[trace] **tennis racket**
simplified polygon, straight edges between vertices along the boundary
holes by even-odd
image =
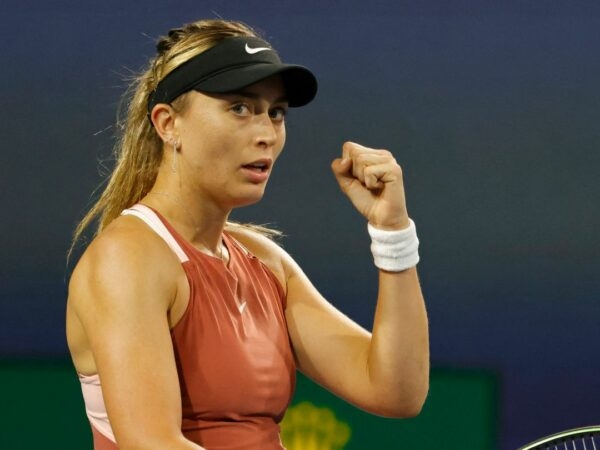
[[[558,433],[541,438],[524,446],[517,450],[600,450],[600,426],[587,426],[563,431]]]

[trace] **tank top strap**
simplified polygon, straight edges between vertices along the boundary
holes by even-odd
[[[154,211],[147,206],[138,203],[129,208],[122,211],[121,215],[131,215],[140,219],[150,227],[155,232],[160,236],[176,255],[181,263],[188,261],[189,259],[187,255],[165,225]]]

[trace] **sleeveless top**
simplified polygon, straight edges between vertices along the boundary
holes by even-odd
[[[285,297],[281,284],[267,267],[226,232],[222,236],[230,256],[228,265],[219,258],[202,253],[181,237],[173,227],[158,213],[145,205],[137,204],[121,214],[137,216],[161,236],[178,257],[186,274],[190,289],[189,303],[183,315],[171,332],[181,392],[182,412],[182,431],[186,438],[210,450],[260,449],[265,450],[283,449],[279,435],[279,424],[292,397],[295,385],[295,365],[285,317]],[[112,450],[117,449],[102,397],[99,375],[80,376],[87,414],[92,426],[95,450]]]

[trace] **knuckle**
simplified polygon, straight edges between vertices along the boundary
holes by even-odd
[[[380,155],[383,156],[390,158],[393,158],[393,156],[392,152],[386,149],[380,149],[378,150],[377,150]]]

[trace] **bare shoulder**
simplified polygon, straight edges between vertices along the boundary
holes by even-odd
[[[91,242],[74,269],[69,285],[69,301],[74,306],[100,300],[104,302],[116,301],[122,295],[113,295],[120,291],[132,289],[139,290],[145,285],[155,289],[162,286],[168,290],[167,284],[173,280],[179,265],[175,256],[161,239],[148,227],[137,218],[123,216],[116,219]]]

